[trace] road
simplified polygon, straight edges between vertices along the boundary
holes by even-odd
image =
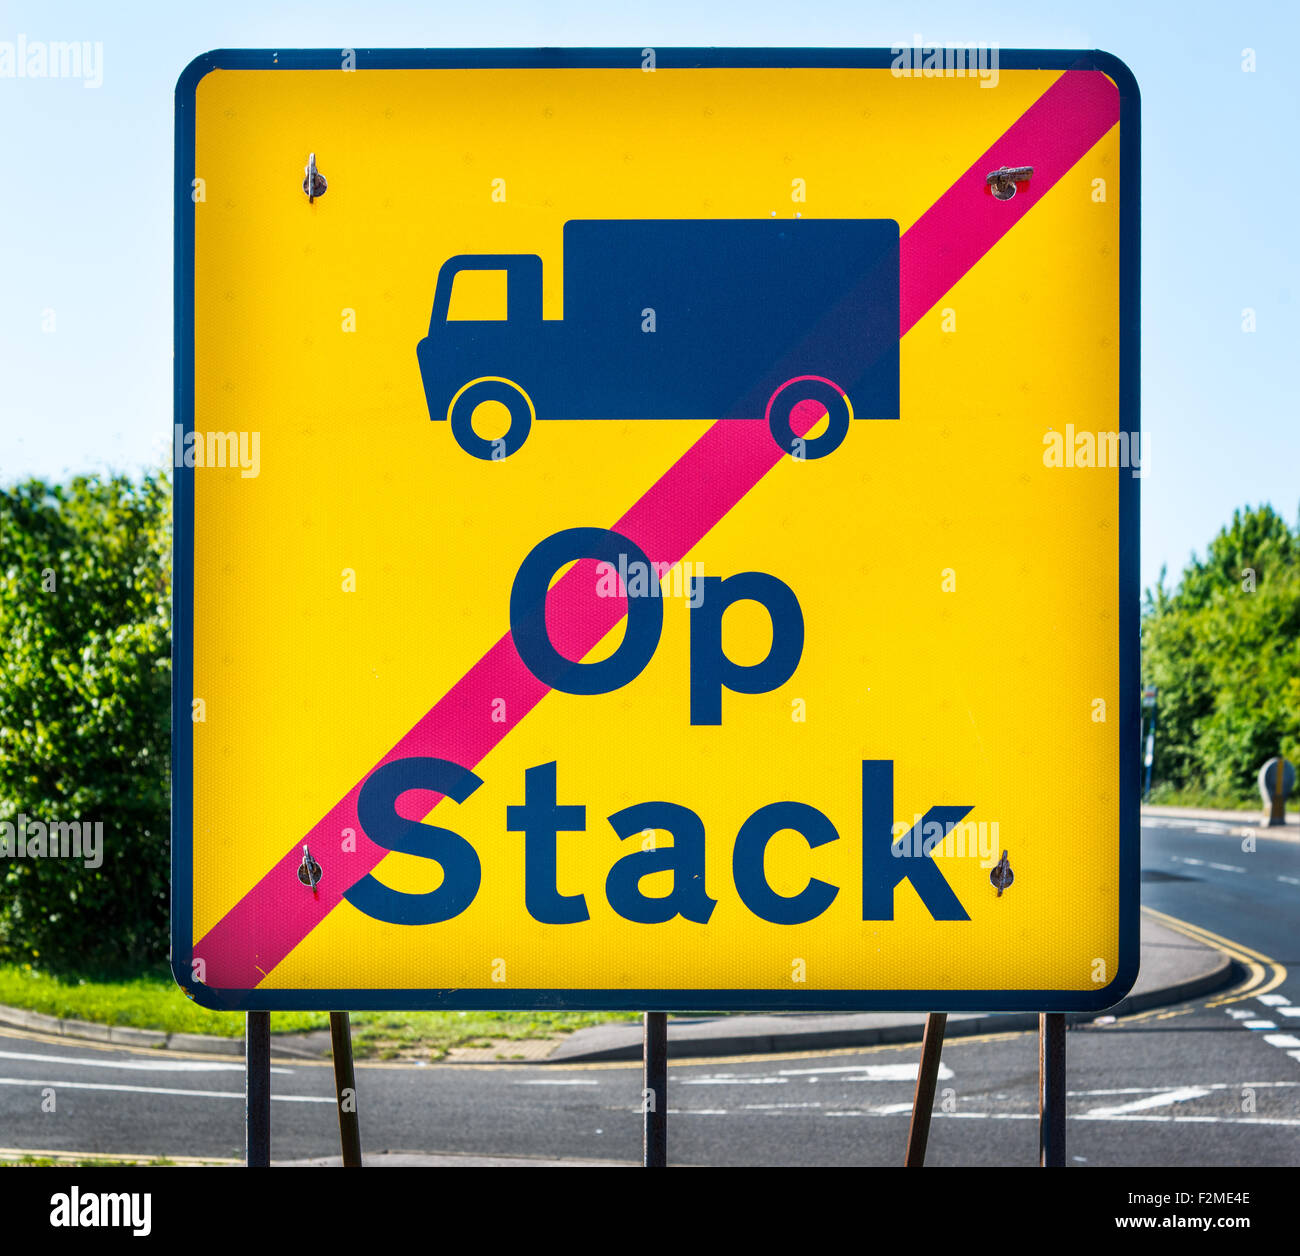
[[[1068,1038],[1068,1155],[1078,1165],[1300,1165],[1300,843],[1260,837],[1249,854],[1231,825],[1163,821],[1143,822],[1143,905],[1226,940],[1249,975],[1241,986],[1184,1005],[1072,1029]],[[892,1165],[900,1163],[919,1048],[914,1044],[828,1053],[754,1057],[675,1064],[669,1073],[669,1157],[674,1164]],[[242,1064],[208,1057],[104,1048],[73,1040],[6,1031],[0,1038],[0,1148],[237,1160],[242,1154]],[[633,1065],[407,1065],[359,1064],[360,1109],[365,1150],[636,1162],[640,1152],[640,1071]],[[1020,1033],[948,1041],[927,1162],[938,1165],[1031,1165],[1037,1160],[1037,1037]],[[278,1061],[273,1078],[273,1155],[278,1161],[337,1155],[337,1129],[329,1064]]]

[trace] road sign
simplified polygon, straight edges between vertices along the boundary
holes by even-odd
[[[588,51],[220,52],[197,59],[177,84],[176,451],[173,970],[198,1002],[219,1008],[1092,1009],[1113,1004],[1137,975],[1138,95],[1127,69],[1103,53],[636,49]]]

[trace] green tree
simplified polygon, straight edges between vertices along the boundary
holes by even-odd
[[[141,479],[80,477],[63,486],[31,480],[0,492],[0,643],[3,683],[0,687],[0,821],[14,822],[19,813],[38,821],[103,822],[102,864],[95,870],[74,859],[10,858],[0,862],[0,951],[52,970],[127,968],[162,958],[167,953],[170,681],[170,486],[165,476]]]
[[[1300,530],[1294,530],[1270,507],[1240,509],[1209,545],[1205,559],[1191,560],[1176,591],[1166,590],[1163,576],[1146,595],[1143,622],[1143,678],[1159,689],[1155,779],[1179,789],[1201,790],[1246,801],[1255,798],[1258,767],[1278,752],[1294,758],[1300,750]]]

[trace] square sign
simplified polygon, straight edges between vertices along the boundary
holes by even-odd
[[[955,48],[884,50],[219,51],[194,61],[177,84],[173,972],[198,1002],[216,1008],[1096,1010],[1118,1001],[1137,976],[1138,765],[1138,90],[1125,66],[1106,54]]]

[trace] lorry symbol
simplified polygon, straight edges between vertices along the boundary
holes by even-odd
[[[532,254],[463,254],[447,259],[438,276],[428,335],[416,350],[431,420],[446,421],[462,450],[480,459],[501,459],[519,450],[535,420],[700,420],[765,418],[781,450],[808,459],[829,455],[846,436],[850,420],[899,418],[898,224],[887,219],[687,220],[569,220],[563,230],[563,318],[542,318],[542,258]],[[504,320],[453,320],[448,317],[455,278],[464,271],[504,271],[507,291]],[[486,401],[500,401],[509,413],[510,427],[498,441],[487,440],[473,429],[474,411]],[[790,420],[800,402],[816,402],[826,410],[827,426],[819,436],[800,442]]]

